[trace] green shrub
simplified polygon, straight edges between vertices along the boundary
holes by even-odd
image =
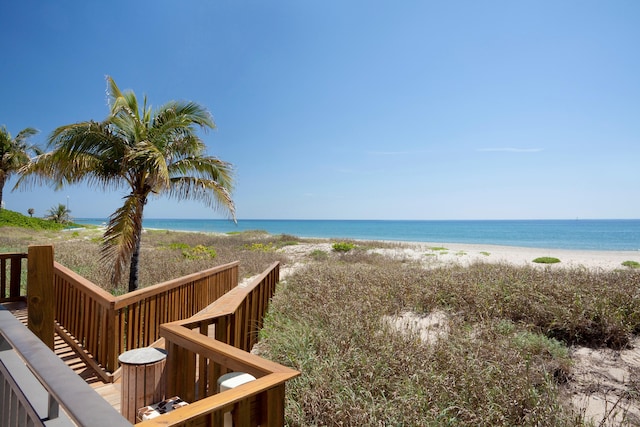
[[[333,251],[345,253],[350,251],[356,247],[357,246],[353,243],[349,242],[334,242],[332,246]]]
[[[183,256],[188,259],[193,260],[200,260],[210,258],[210,259],[215,258],[217,254],[214,248],[202,245],[197,245],[191,249],[183,251]]]
[[[188,250],[190,249],[190,245],[189,245],[185,243],[175,242],[177,243],[172,243],[167,246],[171,249]]]
[[[37,218],[32,218],[10,210],[2,209],[0,212],[0,227],[5,226],[17,227],[36,230],[61,230],[68,226],[69,224],[58,223]]]
[[[273,242],[264,243],[258,242],[254,242],[256,243],[247,244],[246,243],[245,248],[251,251],[268,252],[272,252],[276,250],[276,248],[273,243]]]
[[[309,255],[309,257],[317,261],[321,261],[326,259],[328,258],[328,254],[327,252],[320,249],[317,249],[312,251]]]
[[[539,257],[535,259],[531,262],[545,264],[551,264],[558,263],[562,262],[557,258],[553,257]]]
[[[640,268],[640,263],[636,261],[633,261],[630,260],[622,262],[622,265],[633,269],[638,268]]]

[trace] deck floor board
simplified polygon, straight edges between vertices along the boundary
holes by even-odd
[[[85,363],[71,346],[70,346],[56,333],[54,339],[54,352],[58,357],[88,384],[116,410],[120,411],[121,388],[119,380],[114,383],[106,383],[98,376],[94,370]],[[28,315],[26,303],[22,302],[3,303],[3,306],[11,311],[16,318],[26,326],[28,322]]]

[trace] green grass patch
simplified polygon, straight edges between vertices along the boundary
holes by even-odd
[[[560,259],[553,257],[537,257],[539,258],[535,258],[532,262],[536,263],[545,264],[550,264],[559,263],[561,262]]]
[[[329,255],[327,252],[320,249],[314,249],[309,255],[309,257],[317,261],[321,261],[327,259]]]
[[[629,260],[622,262],[622,265],[633,269],[640,268],[640,262]]]
[[[81,227],[80,225],[74,224],[63,224],[39,218],[35,218],[23,215],[17,212],[5,209],[1,209],[0,212],[0,227],[6,226],[11,227],[17,227],[35,230],[63,230],[71,225]]]
[[[332,246],[333,251],[337,252],[344,253],[348,252],[354,249],[357,246],[353,243],[349,242],[334,242]]]
[[[276,250],[277,249],[273,242],[261,243],[263,242],[253,242],[255,243],[246,244],[245,247],[248,250],[253,251],[268,252],[272,252]]]
[[[480,254],[485,256],[489,256],[491,255],[490,252],[485,251],[481,251]]]

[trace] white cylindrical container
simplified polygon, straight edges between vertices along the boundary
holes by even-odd
[[[223,392],[241,385],[256,379],[255,377],[247,373],[239,372],[230,372],[219,377],[218,382],[218,391]],[[232,415],[230,412],[224,413],[224,427],[233,427]]]

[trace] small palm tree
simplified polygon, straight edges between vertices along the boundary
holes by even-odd
[[[13,138],[4,125],[0,129],[0,209],[2,209],[3,203],[3,190],[6,182],[12,174],[16,172],[31,160],[31,154],[39,154],[37,147],[27,143],[30,137],[38,133],[37,129],[31,128],[26,128],[21,131]]]
[[[71,211],[63,204],[59,204],[51,208],[47,211],[47,215],[44,219],[50,220],[57,223],[64,224],[70,223],[72,219],[70,215]]]
[[[112,265],[112,282],[116,285],[127,262],[129,263],[129,291],[137,290],[143,212],[149,196],[165,194],[178,200],[199,200],[212,207],[223,207],[235,221],[235,207],[231,197],[232,185],[232,165],[217,158],[206,155],[206,145],[196,134],[196,127],[206,129],[216,127],[208,111],[196,103],[170,101],[154,111],[147,104],[146,96],[141,109],[134,92],[122,92],[111,77],[107,77],[110,98],[110,115],[102,122],[87,121],[59,127],[49,137],[49,146],[53,149],[23,169],[22,179],[32,176],[53,180],[58,187],[83,181],[97,188],[126,188],[129,192],[124,198],[124,204],[111,215],[103,237],[103,256]]]

